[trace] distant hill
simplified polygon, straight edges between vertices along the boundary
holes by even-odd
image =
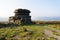
[[[37,20],[48,21],[60,21],[60,17],[36,17],[31,20]],[[0,21],[8,21],[8,18],[0,18]]]
[[[0,21],[8,21],[8,18],[0,18]]]
[[[50,21],[60,21],[60,17],[37,17],[32,20],[39,20]]]

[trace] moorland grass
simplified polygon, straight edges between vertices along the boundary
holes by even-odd
[[[46,24],[42,24],[38,25],[36,24],[32,24],[34,25],[25,25],[13,26],[10,27],[10,26],[5,27],[1,28],[0,29],[0,39],[5,38],[6,40],[10,39],[8,40],[14,39],[15,40],[14,37],[17,39],[22,40],[42,40],[44,35],[44,33],[43,33],[45,29],[48,29],[48,27],[53,28],[57,29],[56,28],[58,27],[54,24],[48,24],[50,25]],[[48,37],[51,39],[44,38],[47,40],[53,40],[55,38],[52,38]],[[56,26],[56,27],[55,28],[55,26]]]

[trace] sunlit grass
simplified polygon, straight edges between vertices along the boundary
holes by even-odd
[[[38,39],[42,40],[42,39],[44,35],[44,30],[50,28],[50,29],[53,28],[59,30],[60,26],[59,28],[57,28],[58,25],[59,27],[60,25],[51,24],[49,25],[45,24],[47,25],[44,24],[40,25],[28,25],[20,26],[12,27],[0,28],[0,39],[3,37],[7,39],[10,38],[14,38],[12,37],[18,36],[21,40],[25,38],[25,39],[29,40],[27,39],[34,40],[38,40]],[[47,40],[56,40],[54,38],[46,37],[48,38],[44,38]],[[60,36],[60,34],[56,33],[52,33],[58,35]],[[26,28],[27,31],[25,31]]]

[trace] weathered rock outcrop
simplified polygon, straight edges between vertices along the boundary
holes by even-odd
[[[30,24],[31,22],[31,16],[29,15],[30,13],[31,12],[27,9],[17,9],[14,11],[15,15],[16,16],[13,16],[9,17],[9,21],[10,23],[21,24]]]

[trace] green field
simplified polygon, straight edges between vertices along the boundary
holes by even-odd
[[[21,26],[23,25],[17,26],[13,26],[9,27],[11,26],[0,28],[0,40],[60,40],[59,38],[60,36],[60,24],[44,24],[36,25],[38,24],[35,24],[31,25],[25,25]]]

